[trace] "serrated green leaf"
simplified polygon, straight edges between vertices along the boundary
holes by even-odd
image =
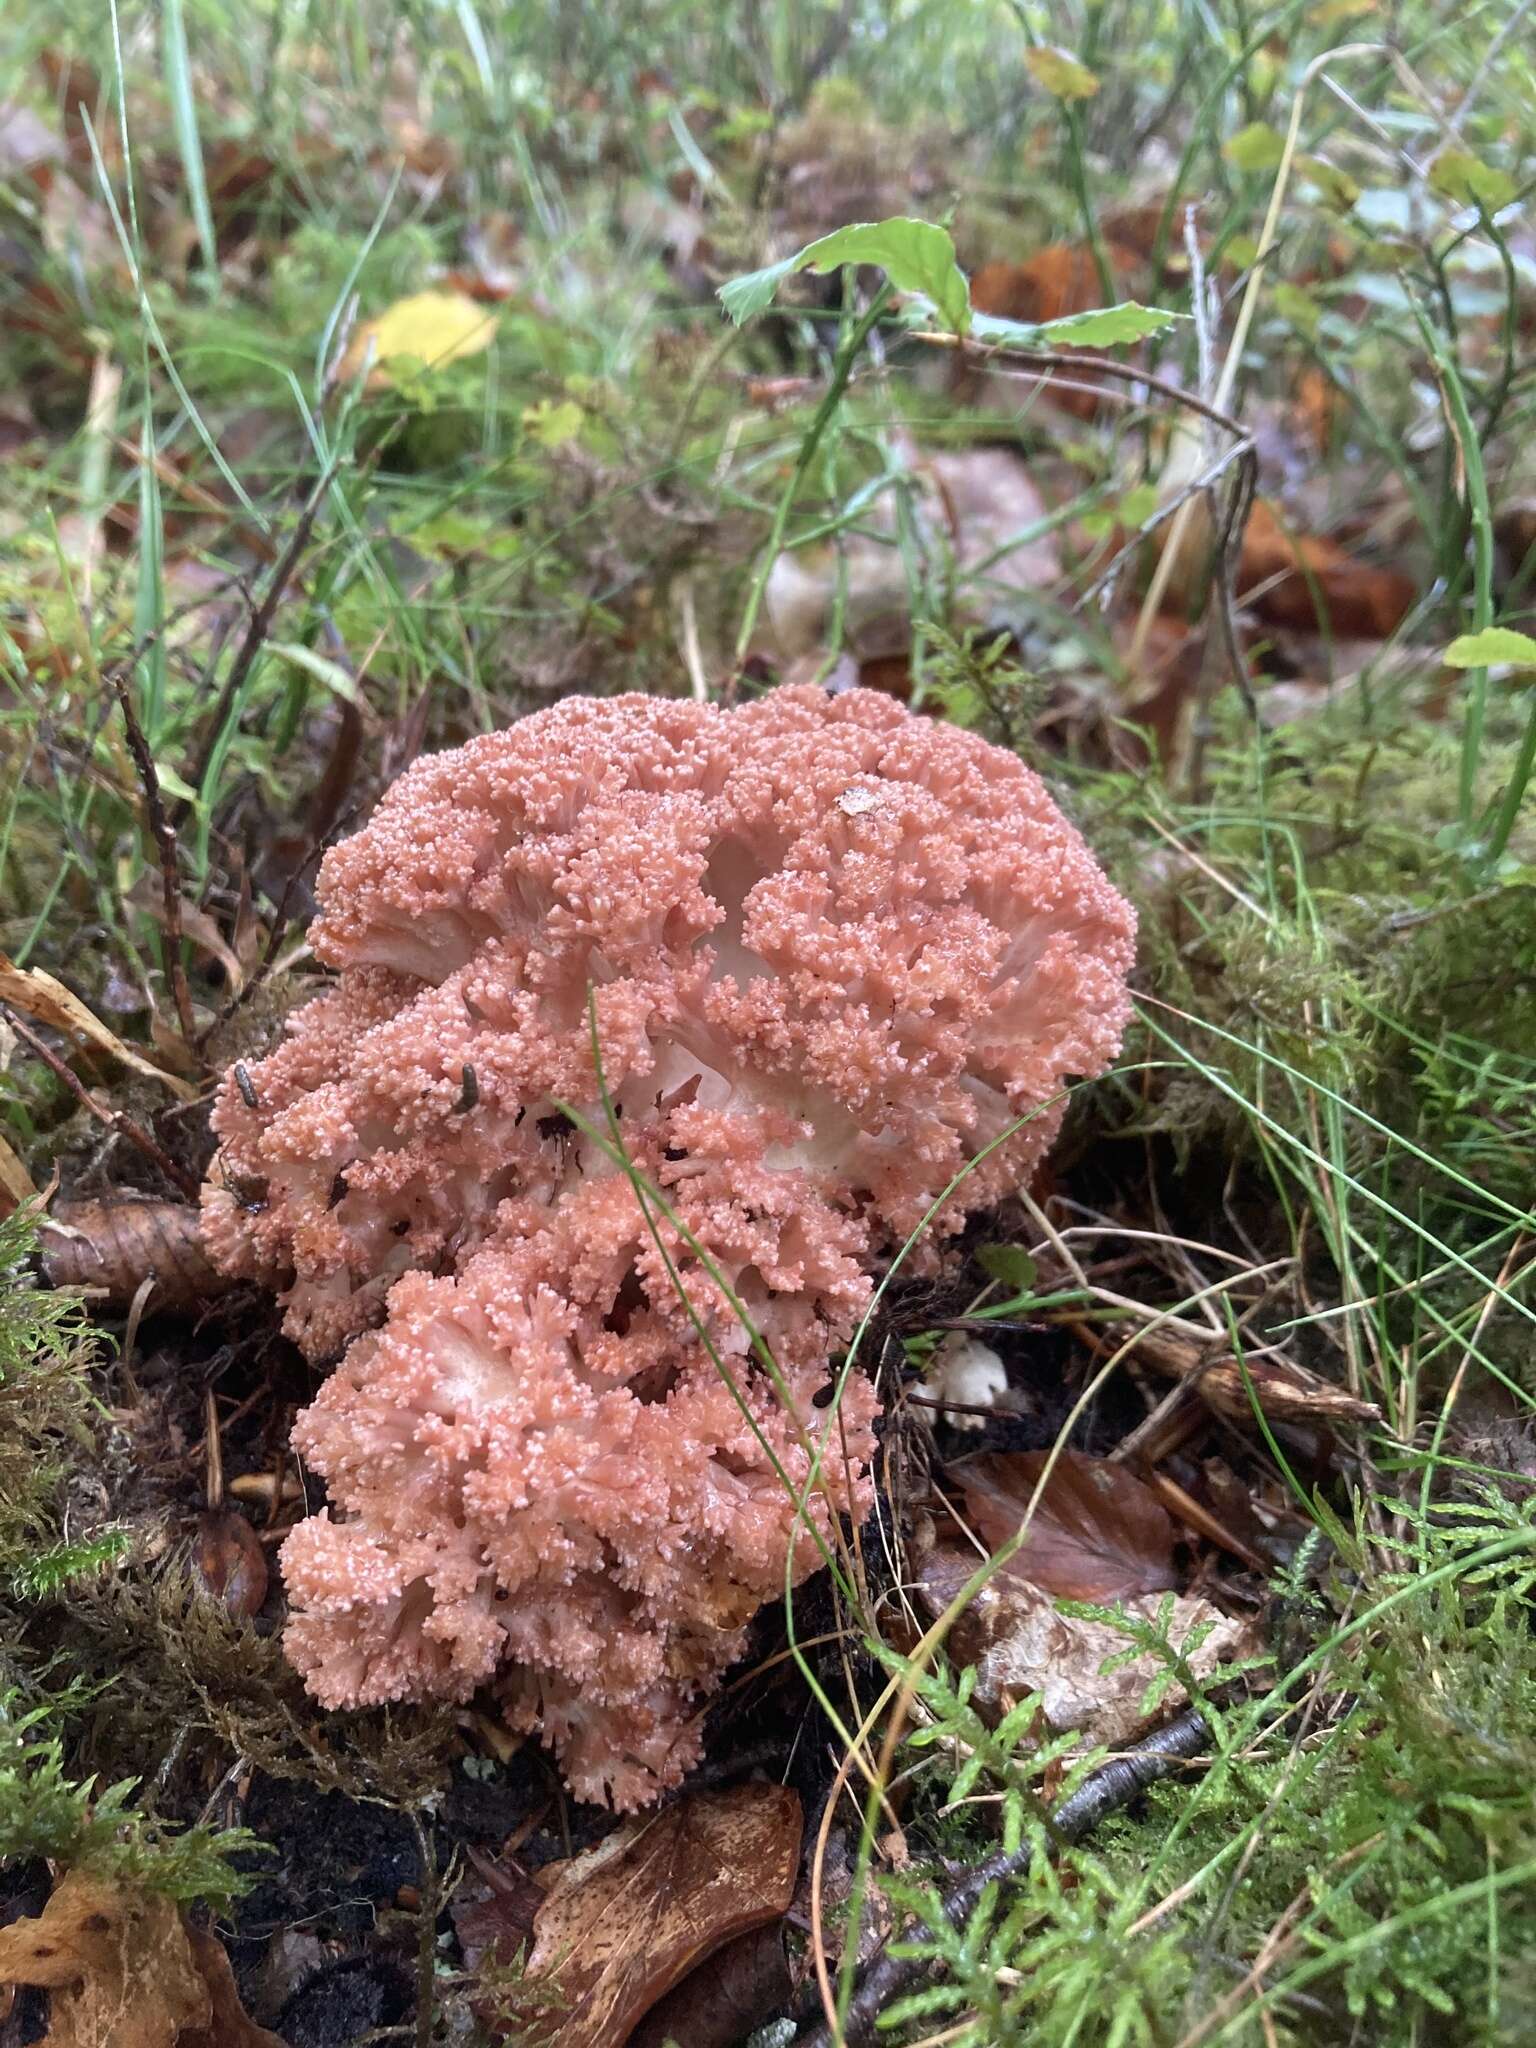
[[[718,288],[718,295],[727,314],[738,327],[767,309],[771,305],[780,285],[803,266],[796,256],[729,280]]]
[[[1505,665],[1536,670],[1536,638],[1509,628],[1493,626],[1474,633],[1458,636],[1445,650],[1442,659],[1447,666],[1460,669]]]
[[[1100,82],[1097,76],[1068,51],[1059,47],[1046,45],[1031,48],[1024,53],[1025,67],[1038,84],[1055,98],[1070,102],[1091,98],[1099,92]]]
[[[728,281],[717,293],[728,315],[738,326],[769,307],[783,281],[805,269],[822,275],[845,264],[870,264],[884,269],[896,291],[930,300],[947,330],[963,335],[971,324],[968,284],[957,263],[952,238],[944,228],[912,217],[894,217],[880,222],[853,224],[833,232],[778,263]]]
[[[1228,162],[1241,171],[1258,172],[1277,168],[1284,153],[1283,137],[1269,124],[1257,121],[1249,124],[1228,139],[1221,150]]]
[[[548,449],[555,449],[569,442],[579,434],[585,419],[582,407],[572,399],[557,401],[544,399],[523,410],[521,420],[524,429],[535,442]]]
[[[978,313],[973,316],[971,333],[976,340],[1034,348],[1048,348],[1061,345],[1102,347],[1134,343],[1163,330],[1185,316],[1165,309],[1145,307],[1132,300],[1110,307],[1087,311],[1034,325]]]

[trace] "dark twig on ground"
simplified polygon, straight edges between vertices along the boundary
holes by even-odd
[[[1052,1810],[1048,1824],[1051,1837],[1063,1847],[1081,1841],[1110,1814],[1124,1807],[1149,1786],[1210,1746],[1210,1729],[1201,1714],[1192,1708],[1149,1736],[1135,1749],[1110,1758]],[[842,2039],[851,2046],[871,2039],[881,2012],[927,1973],[934,1959],[929,1955],[895,1957],[887,1943],[864,1965],[842,2029]],[[967,1924],[988,1885],[1014,1882],[1028,1871],[1033,1851],[1027,1844],[1012,1852],[999,1851],[971,1870],[942,1900],[946,1918],[957,1929]],[[832,2048],[834,2034],[824,2020],[795,2036],[794,2048]],[[807,1997],[810,2012],[820,2003],[814,1982]],[[902,1939],[921,1931],[914,1922],[901,1930]]]
[[[124,1112],[112,1109],[92,1093],[66,1063],[48,1044],[34,1033],[15,1010],[7,1008],[1,1011],[13,1031],[42,1061],[93,1117],[129,1141],[156,1165],[160,1172],[192,1200],[198,1200],[199,1184],[197,1177],[169,1156],[152,1134]]]
[[[195,1047],[195,1020],[182,952],[182,923],[178,839],[164,806],[158,773],[147,741],[134,708],[125,670],[120,665],[111,672],[110,681],[123,713],[128,743],[144,794],[150,828],[156,844],[161,872],[165,930],[164,939],[167,970],[182,1038],[189,1048]]]

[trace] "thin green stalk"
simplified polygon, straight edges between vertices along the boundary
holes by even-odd
[[[1069,176],[1078,205],[1105,305],[1113,305],[1117,296],[1117,289],[1089,188],[1083,142],[1081,114],[1078,105],[1068,100],[1063,106],[1068,147],[1067,151]]]
[[[162,54],[167,91],[171,104],[173,124],[186,182],[188,199],[210,282],[217,286],[219,274],[217,244],[207,189],[196,112],[196,96],[185,24],[183,0],[162,0]]]
[[[1487,840],[1485,857],[1489,864],[1497,862],[1505,852],[1536,765],[1536,687],[1529,692],[1530,701],[1526,725],[1512,770]]]
[[[1434,364],[1463,472],[1463,489],[1471,524],[1474,578],[1471,630],[1478,633],[1494,623],[1494,540],[1492,516],[1479,436],[1471,415],[1460,370],[1442,338],[1415,297],[1411,306],[1422,338]],[[1469,670],[1458,789],[1462,834],[1471,839],[1477,776],[1486,719],[1488,672],[1486,666]]]
[[[853,326],[837,353],[830,382],[804,437],[793,474],[777,506],[762,565],[754,582],[737,639],[736,654],[738,661],[744,659],[751,642],[769,578],[782,547],[791,512],[823,436],[845,392],[860,348],[892,295],[889,280],[884,278],[867,308]]]

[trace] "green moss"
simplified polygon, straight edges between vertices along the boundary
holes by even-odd
[[[1279,1684],[1232,1703],[1230,1689],[1198,1700],[1217,1738],[1203,1767],[1155,1786],[1134,1811],[1103,1824],[1085,1848],[1056,1850],[1033,1819],[1019,1833],[1036,1848],[1028,1873],[1005,1897],[993,1891],[961,1931],[948,1927],[939,1904],[950,1877],[915,1873],[888,1888],[928,1929],[918,1943],[943,1961],[939,1978],[900,2007],[914,2037],[957,2019],[959,2048],[1027,2041],[1048,2048],[1155,2048],[1180,2040],[1290,2048],[1368,2040],[1374,2048],[1421,2048],[1430,2040],[1493,2048],[1528,2039],[1536,2005],[1536,1643],[1528,1619],[1536,1511],[1494,1496],[1426,1517],[1410,1502],[1386,1502],[1408,1539],[1334,1564],[1321,1587],[1299,1572],[1277,1608]],[[1030,1752],[1032,1701],[972,1745],[962,1681],[921,1687],[934,1724],[910,1749],[945,1752],[958,1738],[978,1757],[1007,1816],[1021,1786],[1040,1782],[1042,1758]],[[918,1774],[907,1840],[925,1854],[924,1802],[956,1798],[945,1770],[927,1788]],[[1009,1724],[1025,1738],[1015,1755],[997,1754]],[[1310,1698],[1304,1717],[1279,1707]]]
[[[232,1867],[230,1857],[259,1846],[247,1830],[171,1829],[130,1804],[137,1782],[130,1778],[108,1786],[68,1774],[59,1725],[82,1702],[80,1693],[27,1706],[15,1691],[0,1694],[0,1865],[43,1859],[70,1868],[79,1867],[166,1894],[182,1902],[204,1901],[222,1907],[255,1881]]]
[[[1445,729],[1405,719],[1385,739],[1322,716],[1293,727],[1263,755],[1247,736],[1214,755],[1212,796],[1197,808],[1154,796],[1150,823],[1143,785],[1118,777],[1095,778],[1083,789],[1085,825],[1141,911],[1140,981],[1159,998],[1131,1058],[1166,1059],[1172,1038],[1188,1058],[1177,1079],[1137,1093],[1137,1127],[1171,1134],[1184,1153],[1211,1141],[1272,1162],[1276,1151],[1264,1117],[1316,1148],[1321,1089],[1345,1099],[1337,1120],[1338,1163],[1361,1175],[1387,1165],[1399,1199],[1420,1191],[1447,1212],[1466,1193],[1436,1168],[1473,1178],[1493,1201],[1525,1206],[1534,1166],[1527,1129],[1513,1110],[1536,1077],[1536,896],[1528,869],[1494,885],[1476,879],[1455,849],[1457,748]],[[1491,799],[1510,768],[1513,734],[1493,730],[1484,758],[1483,795]]]
[[[87,1452],[92,1444],[96,1404],[87,1379],[95,1354],[77,1298],[39,1288],[26,1265],[35,1248],[35,1227],[26,1209],[0,1221],[0,1574],[14,1574],[36,1565],[55,1535],[57,1500],[71,1452]]]

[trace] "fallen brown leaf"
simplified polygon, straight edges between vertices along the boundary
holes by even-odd
[[[1177,1583],[1173,1557],[1175,1534],[1173,1522],[1145,1484],[1122,1466],[1067,1450],[1060,1454],[1045,1484],[1022,1548],[1000,1569],[998,1576],[1064,1598],[1102,1603],[1173,1588]],[[971,1529],[994,1553],[1016,1534],[1048,1458],[1046,1452],[997,1452],[957,1461],[947,1469],[962,1498]],[[972,1555],[969,1570],[974,1573],[978,1560]]]
[[[781,1926],[765,1925],[735,1937],[683,1980],[648,2012],[632,2035],[627,2048],[664,2048],[669,2041],[691,2048],[732,2048],[788,2005],[794,1989]]]
[[[1050,243],[1022,264],[999,262],[982,265],[971,279],[972,306],[985,313],[1036,325],[1102,306],[1104,296],[1093,251],[1084,243]],[[1135,249],[1111,242],[1105,251],[1111,271],[1117,278],[1131,279],[1143,260]]]
[[[778,1920],[790,1905],[798,1866],[802,1821],[797,1795],[780,1785],[750,1783],[727,1790],[689,1795],[645,1819],[628,1823],[588,1852],[564,1864],[536,1912],[518,2011],[495,2016],[495,2031],[508,2040],[538,2021],[549,2048],[621,2048],[643,2015],[702,1961],[739,1935]]]
[[[1308,629],[1325,622],[1332,637],[1384,638],[1395,630],[1416,598],[1415,580],[1400,572],[1361,564],[1330,538],[1289,531],[1270,500],[1255,501],[1244,535],[1235,581],[1239,596],[1251,596],[1251,609],[1267,624]]]
[[[1168,1378],[1187,1379],[1208,1405],[1223,1417],[1241,1423],[1254,1421],[1254,1401],[1269,1420],[1295,1424],[1380,1423],[1381,1409],[1292,1364],[1279,1364],[1260,1359],[1248,1360],[1243,1368],[1232,1355],[1203,1358],[1194,1345],[1154,1332],[1140,1340],[1136,1355]]]
[[[950,1629],[949,1650],[955,1661],[977,1671],[972,1701],[986,1720],[998,1720],[1032,1692],[1041,1694],[1041,1714],[1052,1732],[1081,1731],[1087,1739],[1113,1746],[1129,1742],[1188,1702],[1184,1687],[1172,1686],[1149,1715],[1141,1707],[1148,1685],[1167,1669],[1162,1658],[1147,1652],[1107,1674],[1102,1667],[1128,1650],[1127,1635],[1110,1625],[1062,1613],[1045,1590],[998,1574],[970,1603]],[[1187,1656],[1196,1676],[1206,1677],[1218,1666],[1253,1653],[1257,1643],[1251,1622],[1228,1618],[1203,1599],[1175,1594],[1168,1634],[1173,1644],[1183,1649],[1196,1628],[1209,1623],[1210,1632]],[[956,1544],[939,1544],[919,1568],[916,1584],[921,1605],[937,1619],[977,1568],[974,1554]],[[1114,1602],[1128,1615],[1153,1622],[1166,1596],[1139,1593]]]
[[[285,2048],[279,2037],[255,2025],[241,2007],[226,1954],[214,1937],[190,1927],[176,1903],[164,1897],[75,1870],[62,1878],[39,1917],[23,1919],[0,1931],[0,1984],[23,1984],[47,1989],[51,1995],[46,2048]]]
[[[182,1101],[195,1101],[198,1091],[194,1085],[164,1071],[123,1041],[63,984],[42,970],[21,968],[0,952],[0,999],[20,1012],[162,1084]]]
[[[40,1227],[40,1250],[44,1271],[52,1287],[98,1290],[110,1306],[127,1307],[146,1278],[153,1276],[157,1284],[146,1305],[162,1312],[190,1312],[229,1288],[231,1283],[212,1266],[201,1245],[199,1212],[192,1205],[151,1200],[57,1202]]]

